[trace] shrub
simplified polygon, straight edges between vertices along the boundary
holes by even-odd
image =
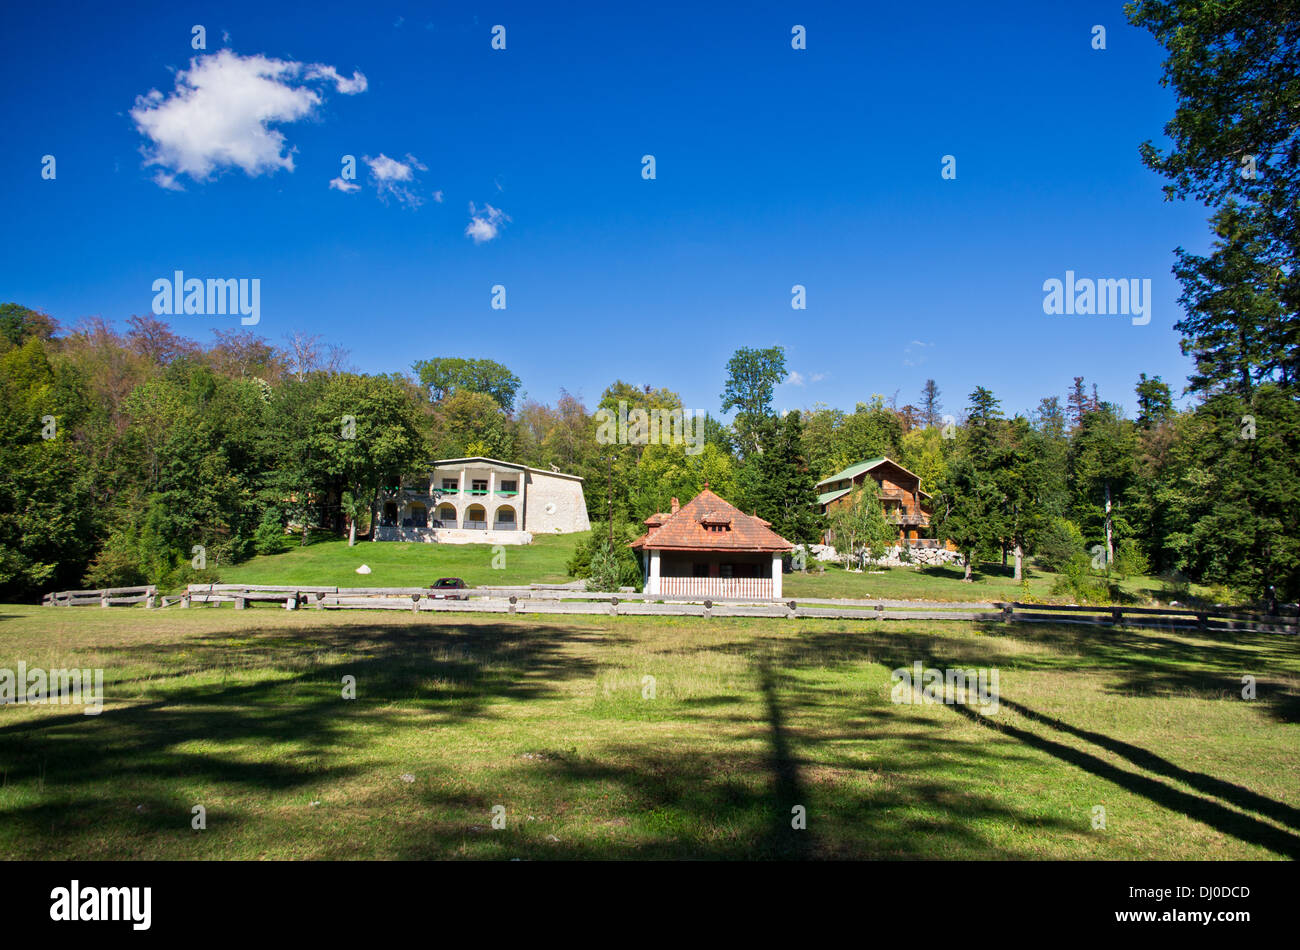
[[[1126,538],[1120,542],[1116,555],[1115,566],[1116,573],[1123,577],[1147,574],[1150,569],[1149,561],[1138,545],[1136,539]]]
[[[642,582],[640,566],[637,556],[626,544],[635,529],[631,526],[614,527],[614,545],[611,552],[608,526],[593,524],[591,535],[576,545],[573,555],[565,566],[569,576],[588,579],[588,589],[614,591],[622,587],[640,589]]]
[[[254,548],[259,555],[273,555],[283,552],[287,546],[287,540],[284,533],[284,528],[279,510],[273,507],[267,509],[254,533],[253,542]]]
[[[1105,579],[1094,574],[1091,569],[1091,562],[1087,555],[1081,551],[1071,556],[1062,567],[1052,587],[1052,593],[1069,597],[1080,604],[1105,603],[1110,601],[1110,593]]]
[[[1076,524],[1062,517],[1056,517],[1049,522],[1038,540],[1035,554],[1038,564],[1046,570],[1061,573],[1074,555],[1082,556],[1085,548],[1085,543],[1082,532]]]

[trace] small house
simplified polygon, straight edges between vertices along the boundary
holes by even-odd
[[[743,512],[706,488],[683,507],[673,498],[671,511],[646,518],[647,532],[630,544],[640,554],[646,594],[654,594],[728,598],[780,599],[782,595],[782,556],[794,546],[775,532],[766,520]]]

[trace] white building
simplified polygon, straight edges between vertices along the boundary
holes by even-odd
[[[528,544],[535,534],[568,533],[590,529],[581,477],[483,457],[436,461],[427,481],[404,479],[401,488],[381,493],[379,500],[379,520],[374,533],[374,541],[411,541],[456,543]]]

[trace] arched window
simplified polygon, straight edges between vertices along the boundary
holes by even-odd
[[[410,513],[409,522],[407,526],[419,528],[427,527],[428,515],[428,511],[425,505],[418,503],[412,503],[409,508]]]
[[[496,508],[493,527],[496,530],[516,530],[517,526],[516,513],[515,509],[509,505],[502,505]]]
[[[471,530],[485,530],[488,528],[486,511],[483,505],[475,504],[470,506],[466,511],[463,526],[463,528]]]
[[[457,515],[455,507],[450,504],[441,504],[437,510],[435,527],[452,528],[457,528]]]

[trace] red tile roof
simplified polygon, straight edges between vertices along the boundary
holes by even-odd
[[[794,546],[772,530],[768,522],[755,516],[747,515],[706,488],[678,511],[667,514],[657,513],[646,521],[649,531],[631,543],[632,548],[687,551],[776,552],[789,550]],[[730,525],[729,530],[713,531],[705,529],[704,524]]]

